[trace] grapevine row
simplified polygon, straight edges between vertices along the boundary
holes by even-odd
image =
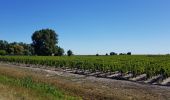
[[[67,68],[76,69],[87,70],[93,72],[99,71],[102,72],[113,72],[118,71],[124,73],[131,72],[135,75],[146,73],[148,76],[149,77],[160,74],[164,75],[165,77],[169,77],[170,75],[170,56],[143,56],[139,55],[134,56],[130,56],[124,55],[126,56],[98,56],[100,57],[94,56],[81,56],[65,57],[67,56],[59,57],[39,56],[0,56],[0,61],[7,62],[11,62],[26,64],[41,65],[45,66],[49,66],[57,68]]]

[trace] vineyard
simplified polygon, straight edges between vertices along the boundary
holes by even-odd
[[[121,55],[123,56],[73,56],[69,57],[65,56],[59,57],[36,56],[0,56],[0,61],[4,62],[24,64],[29,66],[33,65],[42,66],[46,66],[54,68],[60,68],[64,70],[69,72],[73,72],[78,74],[91,75],[99,77],[103,77],[119,79],[123,79],[135,81],[139,81],[143,80],[144,82],[157,84],[155,82],[167,85],[169,83],[170,71],[170,56],[160,55],[135,55],[131,56],[125,55]]]

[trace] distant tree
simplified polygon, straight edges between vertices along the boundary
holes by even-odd
[[[96,54],[96,56],[99,56],[99,54]]]
[[[119,55],[127,55],[124,53],[119,53]]]
[[[14,55],[14,48],[12,44],[9,44],[7,51],[9,55]]]
[[[21,42],[19,43],[18,44],[18,45],[23,46],[24,49],[23,54],[26,55],[33,55],[34,54],[33,49],[33,48],[30,44],[26,44],[26,43]]]
[[[60,56],[64,55],[64,49],[60,47],[56,47],[56,51],[55,56]]]
[[[29,51],[31,54],[32,55],[36,55],[35,52],[35,50],[33,46],[32,45],[31,43]]]
[[[28,50],[24,50],[23,53],[23,55],[32,55],[30,51]]]
[[[24,54],[24,50],[23,46],[19,45],[15,44],[17,45],[13,45],[14,50],[14,54],[17,55],[23,55]]]
[[[128,52],[127,55],[131,55],[131,52]]]
[[[4,50],[7,51],[8,47],[8,42],[3,40],[0,40],[0,50]]]
[[[32,41],[33,41],[32,45],[34,49],[35,54],[38,55],[49,56],[55,53],[56,51],[56,46],[58,42],[58,36],[54,30],[48,29],[43,29],[41,30],[35,31],[32,36]]]
[[[16,42],[8,43],[8,42],[4,40],[0,40],[0,50],[4,50],[6,52],[5,55],[31,55],[32,53],[32,49],[33,49],[30,44],[27,44],[22,42],[18,43]]]
[[[110,52],[110,55],[116,55],[118,54],[114,52]]]
[[[104,54],[107,56],[108,56],[108,53]]]
[[[73,53],[70,49],[69,51],[68,49],[67,54],[69,56],[73,55]]]

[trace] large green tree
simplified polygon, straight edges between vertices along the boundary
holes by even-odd
[[[56,50],[56,46],[58,42],[58,36],[54,30],[48,29],[44,29],[36,31],[35,31],[32,36],[32,41],[33,41],[32,45],[34,49],[35,54],[38,55],[49,56],[53,54],[55,54]]]

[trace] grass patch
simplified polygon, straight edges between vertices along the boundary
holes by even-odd
[[[45,98],[49,100],[77,100],[78,98],[70,96],[63,94],[65,93],[61,91],[55,87],[51,85],[44,83],[38,83],[33,81],[31,77],[27,76],[28,77],[18,78],[13,78],[8,76],[0,75],[0,82],[1,84],[13,86],[18,87],[26,88],[32,90],[33,90],[39,95],[40,95]]]

